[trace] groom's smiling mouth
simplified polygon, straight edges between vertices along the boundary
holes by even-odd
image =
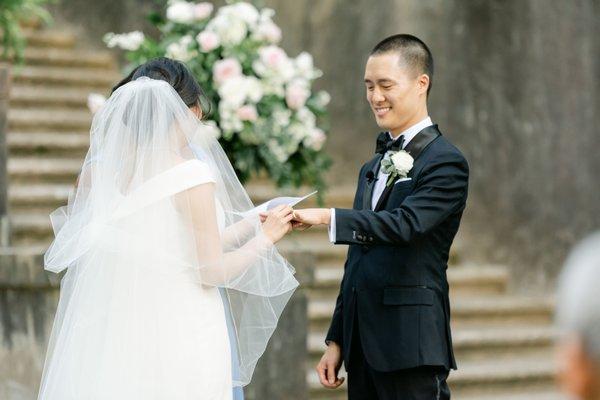
[[[374,107],[374,110],[377,116],[380,117],[384,116],[389,110],[390,112],[391,107]]]

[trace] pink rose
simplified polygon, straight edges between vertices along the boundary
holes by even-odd
[[[287,61],[287,56],[284,50],[276,46],[267,46],[260,49],[259,52],[261,60],[268,68],[274,69],[278,69],[283,63]]]
[[[292,82],[286,89],[286,94],[285,96],[288,107],[295,110],[302,108],[304,106],[310,95],[310,91],[308,90],[307,86],[301,83],[296,82]]]
[[[311,148],[317,151],[321,150],[321,149],[324,144],[326,140],[326,135],[323,130],[314,127],[311,131],[310,136],[305,140],[305,144]]]
[[[240,64],[236,59],[232,58],[227,58],[218,61],[214,64],[213,69],[214,81],[219,85],[223,83],[227,80],[236,77],[241,76],[242,72],[242,68]]]
[[[281,40],[282,36],[281,30],[276,24],[269,20],[267,20],[259,25],[256,32],[256,36],[260,39],[265,40],[271,43],[277,43]]]
[[[194,5],[194,15],[195,19],[200,20],[207,19],[205,18],[209,17],[213,10],[213,5],[210,3],[206,2],[202,2]]]
[[[244,105],[237,110],[237,115],[240,120],[245,121],[255,121],[258,117],[257,111],[254,105]]]
[[[200,47],[203,52],[209,52],[220,46],[220,42],[219,38],[217,34],[211,31],[203,31],[197,35],[196,39]]]

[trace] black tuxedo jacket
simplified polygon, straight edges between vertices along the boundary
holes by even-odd
[[[451,340],[449,293],[446,271],[450,247],[457,231],[466,202],[468,186],[468,164],[462,153],[442,136],[437,127],[433,125],[422,130],[409,142],[406,149],[416,161],[408,176],[410,180],[398,181],[384,190],[375,210],[371,210],[371,196],[382,156],[378,155],[361,167],[353,209],[335,209],[336,244],[349,244],[344,274],[331,325],[325,340],[337,342],[342,348],[346,369],[352,369],[348,363],[354,323],[358,323],[362,347],[367,361],[372,368],[381,371],[391,371],[428,365],[456,369]]]

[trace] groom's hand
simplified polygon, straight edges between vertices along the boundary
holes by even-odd
[[[338,372],[342,362],[342,355],[340,346],[334,342],[329,342],[327,349],[316,367],[319,377],[320,382],[324,387],[332,389],[338,388],[343,383],[345,378],[338,378]]]
[[[314,225],[329,225],[331,217],[331,213],[330,209],[320,208],[311,208],[305,209],[294,210],[293,215],[292,226],[296,228],[301,227],[308,227]]]

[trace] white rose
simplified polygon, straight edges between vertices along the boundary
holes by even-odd
[[[253,105],[244,105],[237,110],[237,115],[240,120],[245,121],[256,121],[258,117],[257,108]]]
[[[281,41],[282,35],[281,29],[271,20],[265,20],[260,23],[256,29],[254,33],[253,37],[258,40],[263,40],[273,44],[279,43]]]
[[[287,86],[286,91],[286,97],[285,95],[287,105],[292,109],[296,110],[302,108],[305,104],[307,100],[310,96],[310,91],[306,82],[298,80],[295,80]]]
[[[144,41],[145,37],[143,33],[139,31],[133,31],[133,32],[121,34],[107,33],[103,39],[109,48],[119,47],[119,48],[131,51],[134,51],[138,49]]]
[[[221,99],[228,107],[234,109],[241,106],[245,102],[246,98],[245,87],[245,81],[243,77],[239,76],[237,77],[233,77],[227,80],[218,88],[218,92]]]
[[[189,47],[193,40],[192,36],[186,35],[181,38],[179,42],[172,43],[167,46],[166,52],[168,57],[184,62],[186,62],[190,60],[198,54],[194,51],[190,51]]]
[[[195,12],[194,5],[185,1],[179,1],[173,2],[168,6],[166,13],[167,20],[177,23],[184,24],[188,24],[194,22],[195,18]]]
[[[328,92],[325,91],[321,91],[317,93],[316,100],[317,105],[322,108],[326,107],[330,102],[331,101],[331,97]]]
[[[242,67],[238,60],[234,58],[226,58],[216,62],[213,66],[213,78],[217,85],[221,85],[228,80],[234,78],[242,76]]]
[[[313,149],[317,151],[321,150],[326,140],[326,136],[323,130],[316,128],[311,129],[308,137],[304,140],[304,144],[308,147]]]
[[[238,2],[231,5],[220,8],[224,14],[228,14],[234,16],[239,19],[243,21],[252,28],[257,24],[260,17],[260,13],[259,12],[254,5],[246,2]]]
[[[204,52],[209,52],[215,49],[220,46],[220,41],[218,35],[211,31],[203,31],[198,34],[196,38],[201,50]]]
[[[193,8],[194,10],[194,15],[195,19],[200,20],[201,20],[205,19],[209,17],[213,10],[213,4],[207,2],[203,2],[201,3],[195,4]]]
[[[244,89],[247,99],[254,103],[258,103],[262,99],[263,95],[263,88],[260,80],[253,76],[245,77],[244,84]]]
[[[104,105],[106,102],[106,97],[100,94],[96,93],[90,93],[88,96],[87,105],[92,114],[96,114]]]
[[[404,150],[400,150],[392,155],[391,158],[392,162],[398,173],[402,177],[406,177],[410,170],[412,169],[414,160],[410,154]]]
[[[242,19],[225,14],[219,14],[208,23],[206,30],[211,31],[217,34],[224,45],[230,46],[234,46],[242,42],[246,38],[248,31],[246,23]]]
[[[310,128],[312,128],[316,126],[316,117],[308,108],[304,107],[299,110],[298,110],[296,114],[296,118],[300,121],[306,126]]]
[[[253,69],[258,75],[274,82],[282,84],[287,82],[294,76],[294,66],[292,62],[288,57],[284,50],[279,47],[274,45],[262,47],[258,51],[260,58],[253,63]]]
[[[294,61],[295,66],[296,70],[296,74],[301,77],[308,80],[312,80],[322,76],[322,72],[319,70],[314,68],[314,63],[313,58],[308,52],[303,52],[298,55]]]

